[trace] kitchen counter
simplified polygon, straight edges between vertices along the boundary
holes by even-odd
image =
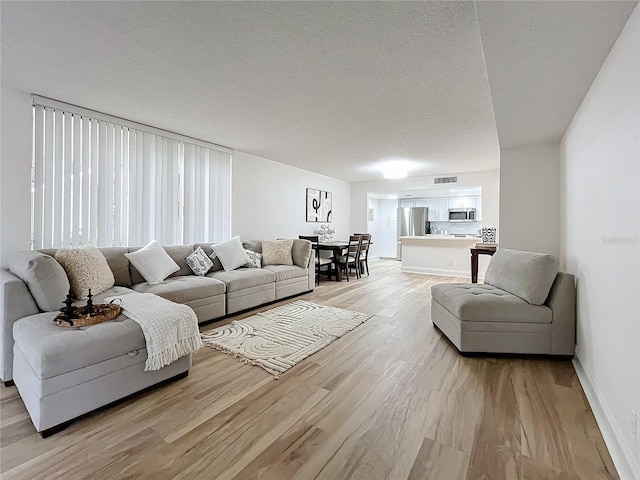
[[[402,261],[401,270],[405,272],[466,278],[471,278],[471,250],[477,243],[481,243],[482,239],[474,235],[465,236],[445,235],[430,235],[421,236],[403,236],[399,238],[402,244]],[[479,260],[478,270],[479,278],[483,279],[490,258],[482,256]]]
[[[430,235],[418,236],[406,236],[400,237],[400,240],[424,240],[426,241],[441,240],[472,241],[475,243],[480,243],[482,238],[475,236],[444,235],[434,234],[428,234]]]

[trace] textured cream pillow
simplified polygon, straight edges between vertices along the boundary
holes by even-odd
[[[96,248],[92,246],[85,246],[77,249],[60,249],[55,253],[55,258],[62,266],[66,272],[70,285],[72,295],[77,299],[86,299],[88,294],[90,288],[92,295],[98,294],[112,287],[115,281],[114,276],[103,254]]]
[[[292,252],[293,239],[284,239],[280,240],[262,240],[262,265],[293,265]]]

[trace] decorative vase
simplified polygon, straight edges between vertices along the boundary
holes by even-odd
[[[496,228],[494,227],[483,227],[481,232],[482,238],[482,243],[487,244],[497,243],[496,242]]]

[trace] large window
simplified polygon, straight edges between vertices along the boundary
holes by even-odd
[[[154,238],[163,244],[185,244],[197,242],[216,242],[230,237],[231,156],[233,150],[40,97],[34,97],[34,153],[32,173],[32,243],[34,249],[57,247],[75,247],[87,244],[98,246],[126,246],[143,245]]]

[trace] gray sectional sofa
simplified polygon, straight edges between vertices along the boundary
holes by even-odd
[[[39,267],[44,274],[28,285],[8,269],[0,272],[2,322],[0,326],[0,376],[3,381],[14,381],[39,432],[52,433],[72,419],[160,382],[177,377],[186,376],[191,365],[191,356],[184,357],[158,371],[144,372],[146,353],[144,336],[138,324],[123,315],[112,321],[80,329],[58,327],[53,322],[60,306],[43,304],[42,289],[60,288],[44,266],[52,261],[56,250],[44,250],[40,252],[21,252],[13,257],[10,267],[14,270],[31,274]],[[161,284],[149,285],[124,254],[138,249],[129,247],[100,248],[115,278],[115,286],[93,297],[94,303],[100,303],[106,297],[134,292],[151,292],[172,301],[188,305],[193,309],[200,324],[281,299],[313,290],[315,285],[315,271],[310,266],[312,251],[310,241],[294,239],[292,250],[293,265],[273,265],[224,271],[219,261],[215,260],[213,269],[204,276],[195,276],[184,259],[199,245],[208,255],[212,253],[210,244],[163,247],[180,268]],[[261,241],[242,242],[245,248],[261,253]]]

